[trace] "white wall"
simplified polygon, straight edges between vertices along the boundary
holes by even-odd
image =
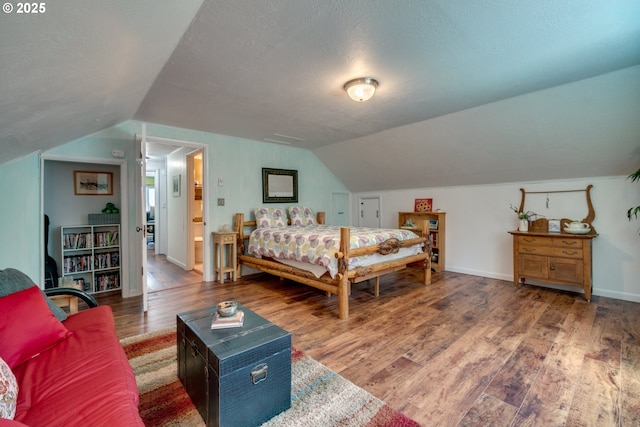
[[[186,268],[187,262],[187,257],[186,236],[188,232],[187,228],[187,172],[186,157],[187,149],[183,147],[177,150],[167,157],[167,216],[167,259],[183,268]],[[173,179],[179,177],[180,184],[180,192],[179,196],[173,195]]]
[[[593,225],[599,234],[593,241],[593,294],[640,302],[640,220],[628,222],[626,212],[629,207],[640,205],[640,183],[632,183],[622,176],[562,181],[498,184],[494,185],[427,188],[377,192],[354,193],[353,199],[357,201],[359,197],[379,195],[381,200],[381,219],[383,227],[397,227],[397,211],[413,211],[414,198],[434,198],[434,208],[447,212],[446,225],[446,270],[456,272],[501,279],[513,283],[512,237],[507,231],[517,229],[517,217],[508,205],[519,206],[521,197],[519,189],[524,188],[527,192],[584,189],[590,184],[594,185],[591,194],[596,216]],[[547,195],[527,195],[525,209],[534,211],[548,218],[562,218],[583,219],[587,214],[585,192],[549,194],[549,208],[545,207]],[[352,223],[357,224],[357,207],[352,205]],[[580,291],[575,287],[561,287],[575,291]]]
[[[155,171],[156,175],[156,180],[155,184],[156,192],[155,223],[155,233],[154,237],[155,243],[154,247],[156,254],[166,254],[168,249],[167,244],[167,234],[168,230],[167,219],[167,172],[165,159],[161,160],[152,160],[147,162],[147,171]]]
[[[43,236],[44,222],[40,215],[40,156],[36,153],[7,163],[0,166],[0,223],[0,269],[13,268],[20,270],[30,277],[34,282],[44,287],[44,283],[40,283],[40,276],[44,269],[39,255],[44,253],[43,248],[44,241]]]

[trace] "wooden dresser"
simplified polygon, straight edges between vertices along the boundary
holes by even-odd
[[[514,287],[525,283],[526,278],[548,283],[573,285],[581,287],[584,291],[585,299],[590,302],[592,287],[592,240],[597,234],[576,235],[565,233],[528,232],[514,231],[509,231],[513,238]]]

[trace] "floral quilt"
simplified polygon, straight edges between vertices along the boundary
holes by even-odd
[[[292,227],[286,226],[262,228],[258,228],[251,233],[248,247],[248,253],[257,257],[266,257],[299,261],[319,265],[327,269],[333,278],[338,270],[335,254],[339,251],[340,231],[340,226],[318,225],[310,225],[303,227]],[[402,240],[417,238],[416,234],[411,231],[403,229],[388,229],[357,227],[350,227],[350,248],[355,248],[373,245],[383,242],[391,238]],[[356,261],[364,257],[350,258],[350,260]]]

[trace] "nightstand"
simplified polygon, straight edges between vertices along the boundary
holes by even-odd
[[[219,273],[220,277],[219,282],[224,284],[225,273],[230,273],[229,280],[236,281],[237,263],[237,237],[238,233],[234,232],[212,232],[214,245],[213,249],[214,255],[214,281],[217,280]]]

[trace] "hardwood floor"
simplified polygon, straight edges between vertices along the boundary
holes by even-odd
[[[152,248],[147,250],[147,284],[149,293],[201,282],[203,278],[201,267],[192,271],[187,271],[175,264],[167,260],[166,255],[160,254],[156,255]]]
[[[294,346],[426,426],[529,426],[640,426],[640,304],[595,296],[589,304],[580,295],[530,286],[514,290],[510,282],[447,272],[434,274],[432,286],[421,285],[416,270],[407,270],[382,277],[380,298],[374,297],[372,287],[366,282],[353,286],[349,321],[337,319],[337,299],[312,288],[264,275],[258,275],[223,284],[201,282],[149,294],[149,312],[144,316],[140,298],[121,299],[116,295],[101,295],[98,300],[113,307],[119,337],[125,337],[175,325],[176,313],[212,305],[222,300],[235,299],[292,333]]]

